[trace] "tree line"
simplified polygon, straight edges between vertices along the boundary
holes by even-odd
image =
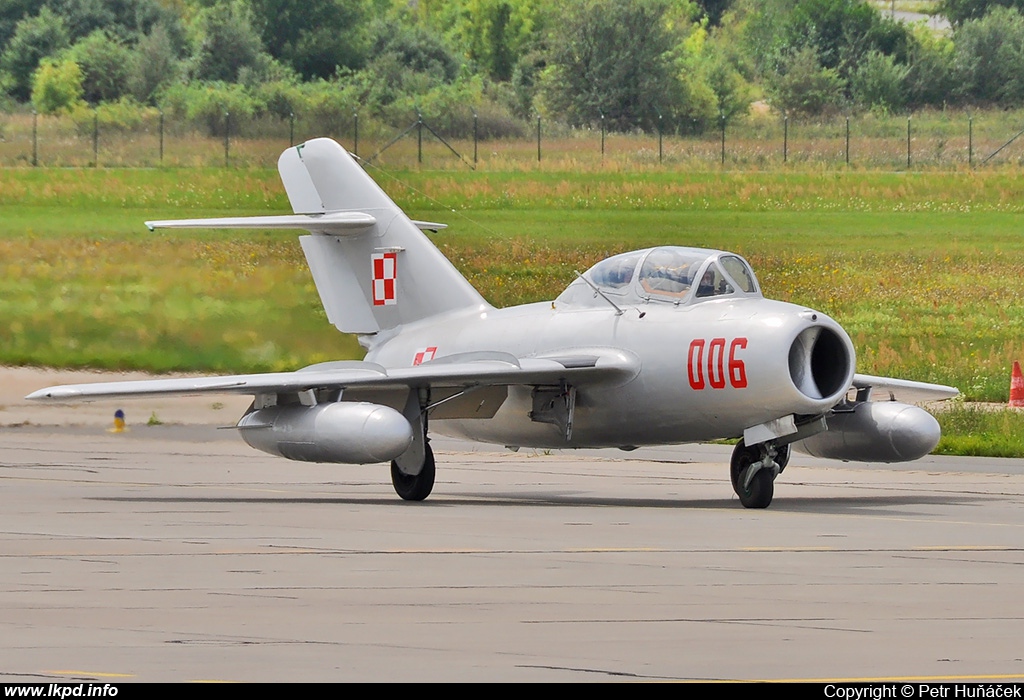
[[[463,134],[475,126],[481,138],[523,135],[537,115],[571,127],[697,133],[745,114],[756,100],[792,117],[871,110],[890,113],[925,107],[974,106],[1016,107],[1024,103],[1024,0],[936,0],[934,7],[952,26],[940,32],[926,23],[904,23],[862,0],[391,0],[0,0],[0,106],[5,112],[29,106],[43,114],[95,114],[111,125],[129,127],[148,111],[160,110],[218,133],[228,112],[235,121],[300,114],[330,132],[347,126],[355,112],[380,124],[402,127],[420,112],[439,130]]]

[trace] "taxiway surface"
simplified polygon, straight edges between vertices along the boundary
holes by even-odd
[[[438,478],[433,495],[423,503],[403,503],[394,494],[384,465],[352,467],[292,463],[250,450],[232,431],[203,425],[137,426],[120,435],[87,421],[82,425],[0,427],[0,678],[6,681],[527,681],[901,678],[1007,680],[1024,678],[1021,591],[1024,585],[1024,464],[1018,461],[929,458],[908,470],[844,467],[798,456],[777,482],[775,502],[765,511],[744,510],[731,493],[727,476],[728,448],[708,445],[645,451],[562,454],[513,453],[437,440]]]

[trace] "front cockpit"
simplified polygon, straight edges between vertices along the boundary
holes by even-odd
[[[754,273],[743,258],[728,252],[682,247],[657,247],[618,255],[599,262],[567,287],[555,302],[570,305],[605,304],[598,296],[603,295],[615,303],[632,304],[651,302],[664,302],[678,305],[698,303],[708,299],[761,297],[761,293]]]

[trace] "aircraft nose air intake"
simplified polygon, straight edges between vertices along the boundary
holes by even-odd
[[[836,398],[848,389],[853,372],[853,355],[849,342],[833,329],[820,325],[813,325],[800,332],[791,345],[789,355],[789,371],[794,384],[800,392],[809,398],[816,400]]]

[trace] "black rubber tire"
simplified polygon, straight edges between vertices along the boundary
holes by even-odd
[[[747,508],[766,508],[771,502],[773,497],[775,476],[771,469],[762,469],[758,471],[748,488],[744,489],[742,485],[745,480],[747,471],[753,463],[761,460],[761,451],[759,447],[748,447],[741,441],[735,446],[730,465],[730,474],[734,491],[738,496],[742,505]],[[788,451],[785,458],[788,462]]]
[[[774,486],[774,475],[770,469],[761,469],[754,476],[748,488],[744,489],[741,484],[736,491],[741,503],[745,508],[760,509],[767,508],[772,502]],[[745,470],[740,475],[738,483],[742,484],[745,480]]]
[[[396,492],[403,500],[412,501],[421,501],[427,498],[430,494],[434,485],[435,477],[435,460],[429,442],[425,447],[424,465],[418,475],[408,475],[403,473],[393,460],[391,464],[392,483]]]
[[[739,481],[739,474],[743,469],[759,459],[759,450],[756,448],[748,448],[741,439],[735,446],[731,457],[730,472],[731,482],[734,490],[738,495]]]

